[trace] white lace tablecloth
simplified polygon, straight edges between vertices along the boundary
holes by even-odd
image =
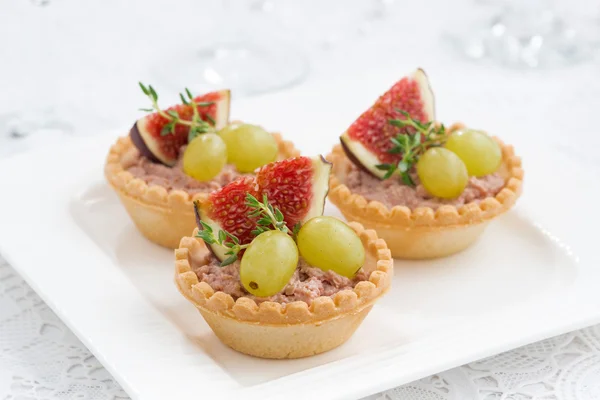
[[[56,399],[117,400],[129,398],[119,385],[88,350],[10,266],[0,258],[0,400],[52,400]],[[600,325],[549,339],[443,372],[371,397],[380,400],[587,400],[600,399]]]

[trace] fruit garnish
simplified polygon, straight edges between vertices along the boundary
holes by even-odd
[[[332,166],[320,156],[312,158],[306,157],[298,157],[268,164],[258,170],[256,176],[240,178],[209,195],[204,201],[195,203],[198,219],[198,228],[202,230],[204,225],[209,225],[214,232],[225,230],[236,236],[242,245],[250,243],[254,236],[252,232],[256,230],[261,216],[249,214],[257,209],[246,201],[248,192],[257,199],[267,198],[274,210],[278,209],[288,230],[293,230],[294,226],[322,214],[329,185],[329,174]],[[227,258],[227,248],[220,244],[207,242],[214,255],[222,262]]]
[[[152,108],[143,110],[152,113],[136,121],[130,132],[131,140],[143,156],[155,162],[159,162],[172,167],[176,162],[180,147],[190,141],[190,139],[201,133],[214,131],[223,128],[227,123],[229,118],[230,90],[217,91],[194,97],[186,88],[186,95],[180,95],[183,104],[179,104],[162,111],[158,104],[158,95],[152,85],[146,86],[140,83],[141,90],[151,99]]]
[[[245,199],[248,194],[256,196],[256,185],[254,177],[241,177],[211,193],[204,202],[194,201],[197,225],[201,236],[203,231],[216,232],[225,231],[236,237],[238,244],[249,244],[253,238],[252,231],[256,226],[256,220],[248,215],[251,211]],[[203,238],[211,251],[221,262],[229,258],[228,249],[223,240],[215,241]]]
[[[399,162],[379,164],[374,167],[377,169],[384,172],[382,179],[389,179],[394,173],[399,172],[402,180],[406,185],[415,186],[410,174],[421,156],[431,147],[437,147],[443,145],[447,139],[448,135],[443,124],[437,125],[431,121],[423,123],[414,119],[406,112],[402,110],[396,110],[406,119],[393,119],[387,122],[391,125],[402,128],[409,127],[414,131],[410,134],[406,133],[401,133],[390,139],[392,146],[388,151],[391,154],[398,155]]]
[[[246,193],[245,198],[245,207],[241,208],[246,214],[239,217],[245,217],[248,224],[254,224],[255,229],[251,231],[252,238],[270,230],[277,230],[285,234],[291,233],[285,223],[284,218],[280,210],[275,208],[269,203],[268,198],[264,194],[262,202],[258,201],[251,193]],[[213,227],[201,219],[200,206],[197,200],[194,204],[199,231],[197,237],[202,238],[208,246],[216,245],[220,246],[224,251],[222,258],[214,252],[218,250],[210,247],[215,255],[222,261],[220,266],[225,266],[231,264],[238,258],[238,254],[249,246],[248,241],[244,236],[242,239],[245,243],[241,242],[239,237],[230,231],[220,229],[215,237]],[[239,190],[248,182],[240,180],[238,185],[233,185],[232,193],[237,197]]]
[[[323,214],[325,201],[329,188],[329,177],[332,165],[321,156],[311,157],[297,157],[265,165],[256,173],[256,180],[260,196],[266,195],[273,206],[281,210],[288,228],[292,229],[297,224]]]
[[[279,209],[272,206],[269,202],[267,195],[263,192],[263,198],[262,202],[258,201],[255,197],[250,194],[247,195],[246,202],[249,207],[254,210],[250,212],[249,216],[253,218],[257,218],[256,227],[252,232],[255,237],[269,230],[271,226],[275,229],[279,230],[284,233],[289,233],[290,231],[287,226],[283,215]],[[299,227],[300,223],[297,223],[291,231],[295,233]]]
[[[197,137],[190,142],[184,151],[183,160],[183,170],[185,174],[199,181],[209,181],[219,174],[227,162],[227,148],[220,136],[214,133],[207,133]]]
[[[384,94],[348,128],[340,138],[341,143],[349,159],[367,172],[382,179],[387,172],[376,167],[381,164],[396,164],[401,161],[402,155],[397,153],[389,153],[394,144],[389,140],[401,133],[414,133],[414,129],[409,126],[389,125],[388,120],[404,120],[406,115],[398,111],[402,110],[411,117],[413,121],[424,123],[435,120],[433,95],[426,74],[422,69],[418,69],[412,75],[403,77]]]
[[[494,173],[498,169],[502,162],[502,153],[499,145],[489,136],[485,133],[480,131],[466,129],[453,132],[446,142],[445,147],[458,155],[465,164],[469,175],[478,177]]]
[[[300,254],[309,264],[325,271],[331,270],[340,275],[352,278],[364,264],[365,258],[365,251],[360,239],[352,229],[342,221],[332,217],[320,216],[309,220],[301,227],[297,235],[297,243]]]
[[[258,126],[247,124],[233,124],[222,129],[218,132],[227,145],[228,153],[228,161],[234,165],[238,171],[245,173],[253,172],[257,168],[274,161],[277,159],[278,147],[276,140],[269,132]]]
[[[277,230],[262,233],[253,240],[243,255],[240,266],[240,280],[245,289],[250,293],[259,297],[267,297],[277,294],[287,285],[295,271],[298,263],[298,249],[294,241],[289,235]]]
[[[422,184],[429,193],[436,197],[447,199],[458,197],[464,190],[468,182],[468,176],[467,169],[463,161],[454,153],[446,148],[438,147],[434,147],[427,150],[419,159],[417,165],[417,173]]]

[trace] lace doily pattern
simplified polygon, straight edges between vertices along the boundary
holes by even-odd
[[[8,264],[0,258],[0,400],[61,400],[74,399],[97,400],[123,400],[129,397],[89,351],[70,331],[49,308]]]
[[[89,351],[8,264],[0,258],[0,400],[48,400],[52,399],[125,400],[130,398]],[[469,399],[496,400],[600,400],[600,325],[549,339],[481,360],[401,386],[372,397],[381,400],[465,400]]]
[[[600,399],[600,325],[552,338],[468,364],[462,367],[441,373],[383,393],[378,399],[382,400],[447,400],[470,399],[493,400],[591,400]]]

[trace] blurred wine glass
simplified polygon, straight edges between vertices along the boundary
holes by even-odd
[[[589,42],[583,39],[577,27],[564,18],[562,13],[558,12],[552,0],[485,0],[485,6],[498,6],[484,26],[468,26],[459,33],[455,32],[455,43],[461,52],[471,59],[480,60],[491,60],[500,64],[513,67],[544,68],[576,64],[590,59],[590,49]]]
[[[275,15],[279,21],[281,25],[301,38],[303,43],[312,50],[319,50],[328,51],[343,42],[357,39],[367,34],[379,23],[385,18],[388,7],[393,4],[395,0],[378,0],[356,1],[350,2],[346,0],[305,0],[301,1],[287,0],[257,0],[254,7]]]
[[[285,37],[284,33],[277,29],[269,15],[256,8],[254,0],[227,0],[223,3],[222,18],[213,21],[213,27],[206,38],[211,44],[199,45],[173,56],[177,61],[176,65],[169,63],[161,65],[158,72],[159,79],[178,92],[186,86],[196,92],[216,88],[231,88],[237,94],[252,95],[281,89],[303,81],[309,72],[309,64],[306,54],[292,41]]]

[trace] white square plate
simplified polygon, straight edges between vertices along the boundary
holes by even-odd
[[[103,161],[115,134],[20,155],[0,163],[0,252],[106,366],[134,399],[231,398],[241,396],[249,399],[294,398],[337,399],[358,398],[483,357],[556,334],[600,322],[600,273],[594,235],[598,221],[595,203],[599,196],[594,175],[567,157],[547,151],[534,141],[519,140],[518,153],[525,157],[526,174],[525,193],[514,210],[492,223],[479,242],[463,253],[440,260],[417,262],[396,261],[393,288],[376,306],[350,341],[336,350],[306,359],[278,361],[256,359],[236,353],[219,342],[194,308],[174,288],[172,252],[147,242],[136,230],[102,177]],[[286,137],[296,141],[305,153],[326,152],[336,140],[339,131],[364,104],[348,103],[327,111],[313,101],[315,91],[293,92],[289,95],[270,96],[233,105],[239,117],[249,116],[268,127],[285,128]],[[334,215],[337,211],[328,205],[326,212]]]

